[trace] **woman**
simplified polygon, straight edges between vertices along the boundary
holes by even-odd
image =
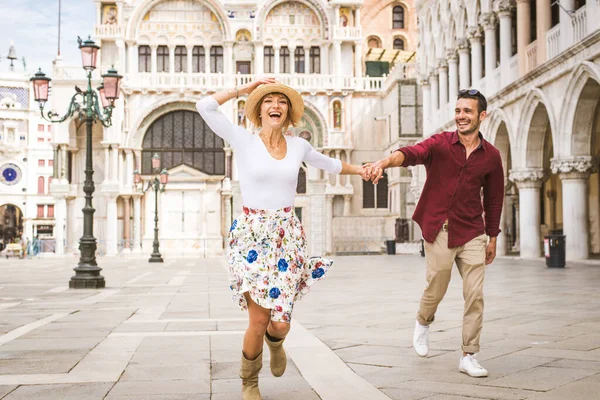
[[[289,126],[298,123],[303,114],[304,104],[302,97],[293,89],[268,78],[253,82],[241,87],[216,93],[199,101],[196,106],[201,116],[212,130],[230,144],[235,151],[238,166],[240,186],[244,205],[242,215],[232,223],[228,239],[228,250],[230,287],[241,308],[249,312],[249,324],[244,337],[241,363],[242,393],[245,400],[261,400],[257,377],[262,366],[263,337],[269,348],[271,355],[270,368],[274,376],[282,376],[286,367],[286,356],[282,345],[289,330],[294,302],[302,297],[313,283],[325,275],[332,261],[319,258],[307,259],[306,240],[302,226],[292,211],[299,170],[303,162],[331,173],[359,174],[367,181],[366,171],[360,166],[350,165],[317,152],[306,140],[285,134]],[[233,124],[216,109],[226,101],[248,93],[245,108],[246,117],[261,131],[254,135],[241,127]]]

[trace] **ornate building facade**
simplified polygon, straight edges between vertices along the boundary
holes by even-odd
[[[600,252],[600,213],[598,161],[600,144],[600,1],[563,0],[554,3],[549,0],[455,0],[449,1],[416,1],[419,24],[418,62],[422,75],[425,135],[454,128],[453,113],[457,90],[467,88],[477,88],[487,96],[489,103],[489,116],[482,128],[484,134],[502,153],[506,178],[506,194],[498,253],[517,252],[523,257],[539,257],[544,253],[543,236],[552,232],[566,234],[566,259],[584,259]]]
[[[25,236],[31,240],[37,235],[42,243],[42,250],[54,251],[54,198],[50,193],[49,186],[53,180],[54,157],[52,143],[52,127],[36,114],[36,105],[33,100],[30,90],[28,78],[20,61],[9,60],[11,64],[16,63],[14,67],[9,67],[6,61],[0,67],[0,241],[3,247],[8,243],[21,241]]]
[[[221,253],[232,218],[242,209],[234,152],[213,133],[194,109],[196,100],[222,89],[239,86],[262,75],[270,75],[302,92],[307,108],[302,121],[289,133],[302,136],[322,153],[356,164],[377,160],[398,145],[412,143],[422,137],[420,96],[414,66],[397,60],[415,48],[416,17],[411,1],[313,0],[280,1],[153,0],[109,1],[97,0],[97,18],[92,36],[101,47],[98,63],[102,72],[112,65],[123,75],[122,94],[113,113],[113,127],[103,128],[97,123],[93,132],[95,232],[101,252],[109,255],[150,252],[154,225],[154,194],[133,183],[134,171],[139,170],[144,184],[152,178],[151,156],[159,153],[163,167],[169,171],[169,183],[159,197],[158,211],[161,251],[167,255],[212,255]],[[355,177],[331,176],[305,165],[300,171],[295,207],[305,227],[312,254],[380,250],[384,239],[393,239],[395,218],[410,216],[410,208],[414,206],[410,174],[391,174],[384,183],[376,187]],[[85,152],[85,127],[76,119],[53,127],[54,167],[50,189],[54,202],[56,254],[76,251],[82,230],[83,189]],[[83,69],[55,61],[50,108],[65,110],[75,85],[84,81]],[[366,61],[371,49],[394,56],[389,74],[375,77],[366,76]],[[253,129],[243,115],[244,96],[220,108],[234,123]],[[378,27],[373,21],[385,21]]]

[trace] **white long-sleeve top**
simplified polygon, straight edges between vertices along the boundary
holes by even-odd
[[[197,110],[208,125],[215,133],[229,143],[236,152],[240,185],[244,205],[250,208],[263,209],[278,209],[294,205],[298,174],[302,162],[324,170],[330,173],[339,174],[342,168],[341,160],[328,157],[316,151],[309,142],[302,138],[284,135],[287,145],[287,152],[285,158],[278,160],[272,157],[259,136],[251,133],[245,129],[230,122],[218,109],[219,104],[212,96],[208,96],[196,103]]]

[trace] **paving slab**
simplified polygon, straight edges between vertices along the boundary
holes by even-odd
[[[500,258],[486,269],[484,326],[478,359],[489,371],[489,378],[474,379],[457,371],[462,332],[463,303],[460,276],[456,274],[430,328],[431,350],[426,358],[417,357],[411,345],[416,312],[424,285],[424,259],[417,256],[385,256],[338,257],[327,278],[313,287],[310,294],[295,306],[292,330],[285,344],[289,364],[285,376],[276,379],[269,372],[269,350],[264,347],[260,386],[265,400],[466,399],[510,400],[523,399],[590,399],[600,391],[600,296],[596,290],[600,279],[600,263],[571,264],[564,270],[548,270],[542,262]],[[0,399],[145,399],[239,400],[241,383],[238,375],[243,333],[247,326],[247,315],[231,302],[223,259],[167,259],[163,265],[148,264],[146,259],[98,258],[108,285],[104,290],[69,290],[67,286],[77,259],[65,258],[22,260],[18,263],[0,261]]]

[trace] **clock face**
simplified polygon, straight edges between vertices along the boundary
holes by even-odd
[[[21,169],[17,165],[8,163],[10,164],[5,164],[0,167],[0,182],[6,185],[14,185],[19,182],[22,176]]]

